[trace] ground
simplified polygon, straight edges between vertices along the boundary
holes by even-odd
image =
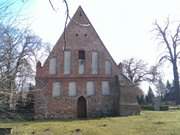
[[[0,127],[8,127],[6,128],[12,127],[13,129],[14,135],[179,135],[180,133],[180,111],[176,110],[172,111],[156,112],[149,111],[145,111],[141,113],[141,115],[136,116],[122,117],[118,117],[102,118],[90,120],[68,120],[64,121],[60,120],[46,121],[33,121],[29,122],[25,121],[23,122],[1,121],[0,123]]]

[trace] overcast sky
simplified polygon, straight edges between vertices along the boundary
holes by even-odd
[[[177,20],[180,16],[180,0],[116,0],[108,0],[104,1],[100,0],[68,0],[69,4],[70,12],[71,17],[72,16],[80,4],[98,33],[100,37],[106,46],[117,63],[124,59],[130,58],[132,57],[141,58],[148,62],[153,63],[156,61],[157,51],[157,42],[155,42],[153,34],[151,31],[153,28],[153,24],[155,20],[160,21],[165,20],[168,16],[172,20]],[[32,0],[31,6],[30,10],[32,18],[32,29],[39,35],[46,40],[54,44],[62,33],[64,25],[65,15],[65,7],[62,0],[52,0],[53,3],[56,9],[56,12],[52,10],[48,1],[49,0]]]
[[[156,20],[162,23],[168,17],[173,21],[179,21],[180,15],[180,0],[67,0],[69,3],[70,14],[72,17],[79,5],[81,5],[86,14],[95,28],[100,37],[111,54],[115,60],[117,64],[124,59],[127,59],[133,57],[137,58],[142,59],[151,64],[153,64],[157,62],[158,47],[152,32],[153,24]],[[49,0],[30,0],[26,5],[26,14],[30,17],[29,21],[29,25],[31,25],[31,29],[45,40],[53,44],[53,46],[63,32],[65,16],[65,6],[61,0],[51,0],[56,10],[57,11],[53,11],[48,1]]]

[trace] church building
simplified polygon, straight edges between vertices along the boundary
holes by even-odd
[[[122,74],[121,65],[117,65],[104,45],[94,28],[81,7],[79,7],[74,15],[71,19],[65,30],[57,42],[43,65],[39,62],[37,63],[36,70],[36,91],[34,94],[35,106],[34,104],[35,112],[34,117],[37,119],[47,118],[48,119],[66,119],[87,118],[107,116],[120,116],[138,114],[140,111],[139,106],[136,100],[135,87],[131,86],[129,80]]]

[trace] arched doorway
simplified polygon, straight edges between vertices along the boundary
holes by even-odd
[[[78,98],[77,105],[77,117],[80,118],[86,118],[87,116],[87,106],[86,99],[82,96]]]

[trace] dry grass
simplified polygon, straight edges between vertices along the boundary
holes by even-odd
[[[23,122],[7,121],[1,121],[0,126],[1,127],[8,127],[13,128],[13,134],[16,135],[180,135],[180,111],[177,111],[173,110],[175,111],[159,112],[142,112],[142,114],[138,116],[122,117],[118,117],[104,118],[89,120],[80,120],[62,121],[58,120],[48,121],[34,121],[26,122],[28,121]]]

